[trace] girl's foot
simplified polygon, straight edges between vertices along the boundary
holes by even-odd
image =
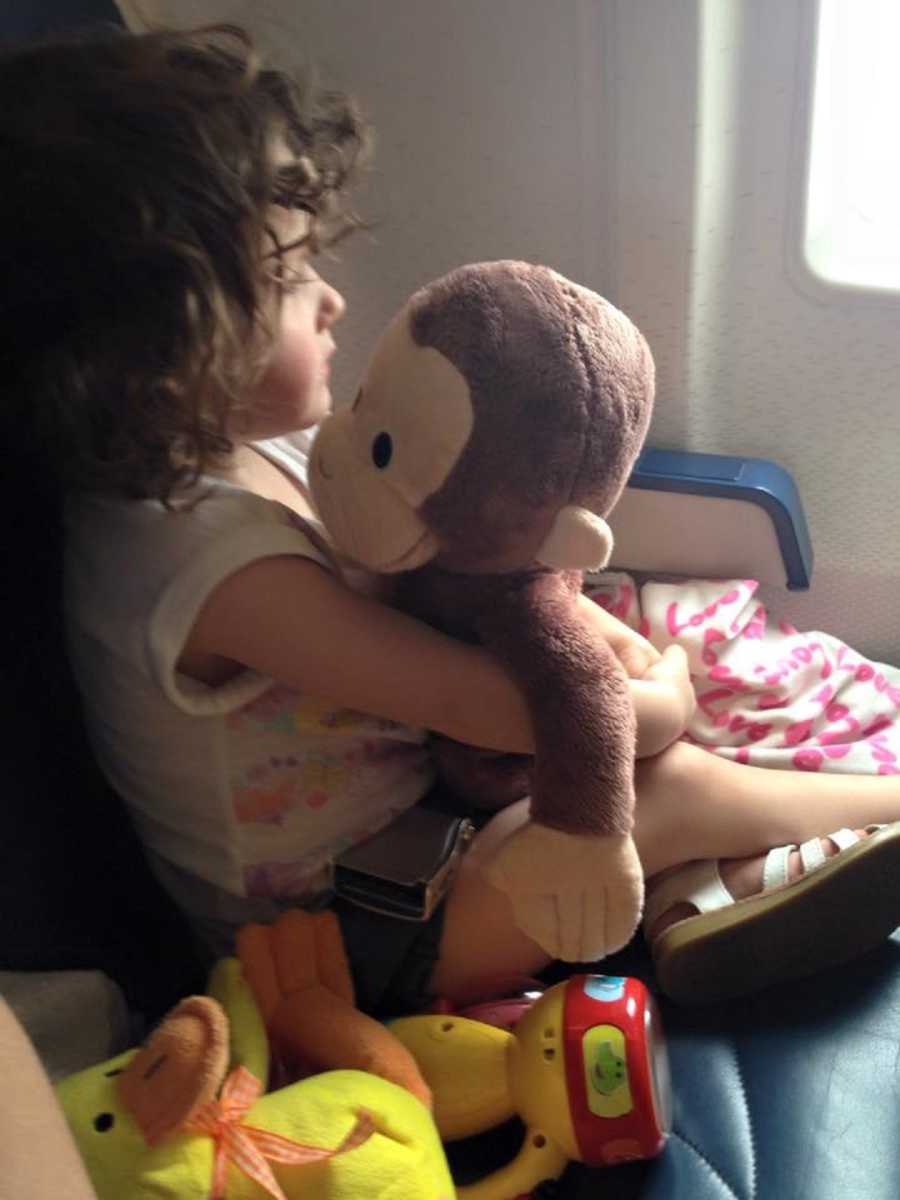
[[[720,879],[731,899],[735,901],[744,899],[764,891],[764,872],[767,853],[746,858],[732,859],[719,859],[717,865]],[[685,900],[674,904],[668,908],[649,927],[646,914],[644,920],[644,931],[651,943],[668,927],[680,921],[696,915],[700,911],[695,904]],[[788,848],[787,881],[791,882],[801,877],[805,872],[799,846]],[[649,908],[649,895],[656,896],[657,880],[660,884],[666,879],[681,872],[681,865],[660,873],[648,885],[648,912]],[[818,840],[823,855],[827,858],[839,853],[839,846],[829,837],[823,837]],[[858,829],[853,831],[856,838],[862,840],[870,835],[868,829]],[[653,906],[658,910],[658,904]]]
[[[663,992],[685,1003],[700,1003],[748,994],[774,983],[811,974],[854,957],[882,942],[900,922],[900,827],[899,823],[853,831],[843,830],[799,847],[782,847],[756,858],[687,864],[661,873],[649,885],[644,925]]]

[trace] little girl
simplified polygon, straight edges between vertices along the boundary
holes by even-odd
[[[453,641],[347,585],[309,503],[305,472],[311,431],[330,409],[329,366],[345,301],[312,267],[316,254],[355,225],[345,192],[365,145],[364,127],[346,98],[306,90],[258,63],[240,31],[220,29],[188,33],[106,34],[19,51],[0,60],[1,220],[11,294],[4,313],[5,411],[23,454],[52,474],[66,494],[65,607],[70,651],[97,760],[128,807],[154,870],[214,953],[227,952],[239,924],[273,919],[284,906],[330,904],[331,863],[340,850],[373,834],[433,791],[424,729],[503,751],[529,752],[532,734],[523,698],[488,653]],[[765,771],[721,760],[678,740],[693,710],[693,692],[682,651],[662,655],[586,600],[583,614],[628,665],[639,729],[636,840],[647,878],[667,872],[649,934],[651,949],[685,947],[704,976],[735,993],[853,956],[882,940],[900,920],[900,841],[897,828],[818,838],[824,829],[900,820],[900,787],[894,779],[830,777]],[[486,977],[534,974],[546,956],[515,927],[507,900],[487,883],[479,864],[527,818],[527,804],[500,812],[479,834],[438,914],[425,924],[394,920],[336,901],[362,1006],[379,1013],[415,1009],[434,993],[461,999]],[[727,856],[712,897],[680,887],[684,864]],[[781,877],[763,876],[763,851],[804,839],[803,853],[784,851]],[[866,901],[842,913],[861,878]]]

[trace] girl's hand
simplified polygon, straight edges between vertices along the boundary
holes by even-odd
[[[588,597],[581,594],[578,601],[581,615],[594,634],[607,642],[631,679],[642,679],[652,665],[660,661],[661,655],[647,639],[632,629]]]
[[[619,647],[612,646],[627,675],[632,679],[639,679],[646,678],[649,671],[661,661],[661,655],[651,643],[639,635],[635,634],[633,639],[629,639]]]
[[[683,734],[693,714],[696,702],[685,653],[680,647],[671,646],[661,655],[650,642],[584,595],[579,597],[579,608],[585,622],[594,633],[607,641],[631,680],[631,694],[637,722],[636,755],[641,758],[658,754]]]
[[[658,660],[647,669],[642,677],[646,681],[656,682],[673,690],[677,697],[683,722],[684,729],[692,718],[696,705],[696,698],[691,678],[686,651],[679,645],[674,644],[667,647]]]
[[[672,644],[663,652],[658,661],[648,668],[641,679],[632,681],[632,693],[638,725],[638,757],[646,757],[660,752],[684,733],[693,715],[696,705],[696,698],[691,680],[687,657],[682,647]]]

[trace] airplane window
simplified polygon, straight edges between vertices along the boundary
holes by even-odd
[[[866,288],[900,290],[900,137],[896,136],[900,106],[900,3],[896,0],[819,0],[819,10],[804,243],[807,266],[824,281]]]

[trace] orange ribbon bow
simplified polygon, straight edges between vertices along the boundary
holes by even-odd
[[[304,1144],[260,1128],[243,1124],[241,1120],[262,1092],[262,1083],[242,1065],[231,1072],[223,1084],[219,1099],[208,1102],[193,1115],[185,1128],[208,1134],[216,1142],[212,1186],[209,1200],[224,1200],[227,1170],[229,1161],[277,1200],[287,1200],[269,1165],[269,1161],[285,1164],[306,1164],[320,1161],[348,1151],[362,1144],[374,1132],[374,1124],[369,1114],[361,1113],[354,1127],[337,1148],[331,1150]]]

